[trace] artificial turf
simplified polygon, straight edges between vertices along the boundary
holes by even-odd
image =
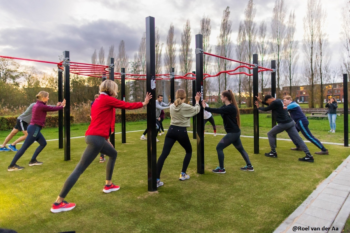
[[[19,232],[60,232],[65,231],[90,232],[271,232],[306,199],[309,194],[349,155],[349,149],[341,146],[328,145],[330,156],[315,156],[315,163],[305,163],[297,161],[304,153],[288,150],[293,146],[291,142],[279,141],[277,150],[279,158],[275,159],[266,157],[262,154],[269,151],[268,140],[260,139],[260,155],[253,154],[253,139],[242,138],[243,145],[250,156],[255,172],[242,172],[239,168],[245,164],[240,154],[231,146],[224,150],[226,174],[214,174],[210,171],[217,166],[216,145],[223,136],[205,135],[205,175],[196,174],[196,140],[191,139],[194,153],[188,171],[192,179],[182,182],[178,180],[185,151],[176,143],[165,163],[161,177],[165,185],[156,193],[147,193],[147,164],[146,141],[140,141],[141,132],[127,133],[127,144],[121,144],[121,134],[116,134],[116,147],[118,155],[113,178],[114,183],[122,187],[119,191],[109,194],[102,193],[105,175],[105,164],[100,164],[97,158],[84,173],[68,195],[66,200],[78,204],[73,211],[56,214],[50,213],[50,209],[66,179],[73,170],[86,146],[83,138],[72,139],[72,161],[63,162],[63,151],[57,148],[57,141],[49,141],[47,146],[37,159],[44,162],[43,166],[28,167],[28,162],[37,144],[31,146],[17,164],[26,166],[25,170],[14,172],[7,172],[6,168],[12,159],[14,152],[1,152],[0,157],[0,227],[13,229]],[[83,136],[87,125],[72,125],[72,136]],[[128,131],[145,129],[145,122],[128,123]],[[57,129],[44,129],[43,134],[48,139],[57,138]],[[158,157],[161,152],[165,135],[159,137],[160,141],[157,145]],[[248,132],[249,127],[242,118],[242,131]],[[312,153],[319,150],[312,145],[308,144]],[[0,140],[4,139],[6,132],[0,132]],[[216,116],[215,121],[220,125],[220,119]],[[211,131],[208,123],[206,131]],[[165,125],[170,124],[166,120]]]

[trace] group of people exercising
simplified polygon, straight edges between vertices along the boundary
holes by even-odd
[[[173,146],[177,141],[185,150],[185,155],[179,180],[184,181],[191,178],[186,172],[192,156],[192,147],[187,131],[192,117],[199,113],[202,107],[204,111],[205,124],[208,120],[213,126],[214,136],[216,135],[216,128],[212,113],[221,114],[226,134],[219,142],[216,148],[219,162],[219,166],[211,171],[215,173],[226,173],[224,165],[224,155],[223,150],[231,144],[237,149],[242,156],[246,164],[241,170],[246,171],[254,171],[253,167],[248,154],[245,150],[240,139],[241,132],[240,127],[240,114],[234,94],[229,90],[223,91],[220,97],[223,104],[220,108],[210,108],[203,99],[200,104],[201,94],[197,93],[195,97],[195,102],[193,106],[185,102],[187,93],[180,88],[176,93],[176,99],[173,104],[163,103],[163,96],[159,95],[156,101],[156,112],[157,128],[161,128],[161,118],[162,110],[169,108],[171,117],[170,126],[165,137],[163,149],[157,163],[157,188],[165,185],[160,179],[163,166],[166,159],[170,153]],[[51,208],[51,212],[56,213],[72,210],[77,204],[69,203],[64,200],[71,189],[85,170],[100,153],[109,157],[106,167],[106,182],[102,192],[107,193],[118,191],[120,187],[112,183],[112,178],[117,152],[108,139],[114,128],[115,120],[115,109],[137,109],[146,106],[153,96],[148,92],[143,102],[130,103],[117,99],[118,85],[110,80],[105,80],[100,86],[98,95],[91,106],[91,122],[85,134],[85,139],[87,146],[77,166],[65,182],[59,195]],[[311,142],[322,151],[314,153],[328,156],[328,151],[317,138],[313,136],[308,128],[308,121],[298,104],[289,96],[285,96],[283,100],[275,98],[267,94],[262,101],[258,96],[254,105],[261,111],[272,111],[278,124],[268,132],[268,137],[271,151],[264,155],[273,158],[277,158],[275,141],[277,134],[286,131],[296,147],[291,150],[302,150],[306,155],[298,160],[305,162],[314,162],[314,158],[309,151],[305,143],[299,135],[299,130]],[[32,104],[28,108],[17,120],[17,124],[0,149],[2,151],[12,150],[17,152],[8,168],[8,171],[22,170],[23,168],[16,163],[32,143],[37,141],[39,146],[34,153],[29,166],[43,165],[36,158],[46,145],[46,141],[40,131],[44,125],[47,112],[52,111],[59,111],[65,107],[65,100],[54,106],[47,105],[49,98],[49,93],[42,91],[37,94],[37,102]],[[17,143],[24,140],[22,147],[17,151],[15,144],[11,144],[10,149],[6,148],[6,143],[20,130],[26,133],[14,143]],[[260,102],[269,106],[260,108]],[[146,130],[141,139],[145,138]]]

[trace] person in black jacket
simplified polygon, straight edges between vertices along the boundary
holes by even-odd
[[[330,127],[332,129],[328,132],[335,133],[336,125],[336,116],[337,118],[336,110],[338,106],[337,107],[337,102],[335,98],[331,98],[328,102],[325,107],[329,108],[328,109],[328,113],[327,111]]]
[[[310,153],[307,146],[298,133],[294,122],[288,113],[288,112],[284,107],[283,101],[279,99],[274,98],[270,95],[266,95],[263,102],[259,97],[256,96],[257,101],[255,101],[255,104],[258,109],[262,111],[267,111],[272,110],[272,113],[275,117],[278,124],[271,129],[268,133],[268,137],[271,149],[271,152],[264,154],[268,157],[277,158],[276,146],[275,142],[276,138],[276,135],[284,131],[286,131],[293,142],[297,143],[304,152],[305,152],[306,156],[302,158],[299,158],[299,161],[310,162],[314,162],[314,158]],[[259,102],[269,106],[265,108],[259,106]]]
[[[224,166],[224,155],[223,150],[227,147],[232,144],[241,154],[246,163],[246,166],[241,168],[241,170],[248,171],[255,171],[250,161],[249,157],[247,153],[244,149],[241,142],[240,137],[241,132],[240,129],[240,116],[236,101],[232,91],[228,90],[221,93],[221,99],[224,104],[221,108],[211,108],[207,107],[205,101],[202,101],[202,105],[205,110],[206,111],[214,113],[219,113],[223,119],[224,125],[225,130],[227,134],[221,139],[216,148],[218,154],[219,164],[217,168],[212,171],[215,173],[226,173]]]

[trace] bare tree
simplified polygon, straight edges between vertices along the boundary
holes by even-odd
[[[244,26],[246,39],[246,43],[247,61],[252,64],[253,62],[253,52],[255,49],[255,44],[257,31],[256,28],[256,23],[254,22],[256,11],[254,7],[254,5],[253,0],[249,0],[246,8],[244,14],[245,12]],[[247,83],[249,95],[249,97],[247,101],[247,106],[252,106],[252,79],[249,75]],[[249,70],[249,73],[251,73],[251,70]]]
[[[139,47],[138,54],[138,59],[137,57],[139,64],[140,62],[140,73],[142,74],[146,74],[146,38],[145,34],[143,34]],[[137,81],[141,83],[140,84],[142,96],[145,96],[146,94],[146,82],[144,81]]]
[[[163,45],[160,41],[159,29],[157,28],[156,27],[155,38],[155,70],[156,74],[161,74],[162,72],[162,51]],[[161,87],[163,83],[162,81],[158,80],[156,82],[158,87],[156,90],[157,94],[163,94],[163,88]]]
[[[204,35],[203,36],[203,50],[206,52],[211,53],[210,37],[211,33],[211,21],[209,17],[204,16],[201,20],[200,23],[201,28],[200,29],[200,34]],[[208,73],[211,56],[204,55],[203,64],[203,70],[204,74],[207,73]],[[208,80],[206,78],[204,81],[204,92],[203,94],[205,99],[206,94],[209,90]]]
[[[349,77],[350,75],[350,25],[350,0],[344,8],[342,14],[343,21],[342,24],[342,37],[345,50],[343,53],[343,72],[347,73]]]
[[[93,64],[97,64],[97,57],[96,48],[95,50],[91,57],[91,63]]]
[[[165,51],[164,62],[166,69],[166,73],[171,72],[172,68],[175,68],[176,62],[176,46],[175,33],[174,26],[172,23],[168,31],[166,47]],[[163,81],[163,91],[164,101],[167,102],[168,100],[168,94],[170,93],[170,89],[169,85],[165,86],[165,81]]]
[[[309,96],[309,107],[314,109],[315,105],[314,101],[315,95],[314,96],[315,78],[315,61],[317,41],[317,33],[316,35],[317,27],[317,23],[319,19],[320,0],[307,0],[307,13],[304,19],[304,51],[306,56],[308,60],[307,61],[308,65],[306,65],[305,70],[306,74],[305,75],[309,80],[310,85]]]
[[[222,56],[226,57],[230,57],[231,55],[232,48],[231,39],[231,34],[232,30],[231,28],[232,24],[230,20],[229,19],[230,15],[230,11],[229,7],[225,7],[227,8],[223,11],[223,15],[220,28],[219,43],[221,49],[220,54]],[[223,62],[222,66],[225,71],[230,69],[232,63],[227,60],[223,60],[222,62]],[[227,90],[228,83],[227,80],[227,73],[223,74],[224,78],[224,90]]]
[[[110,63],[110,59],[112,58],[116,59],[114,49],[114,45],[111,45],[109,49],[108,57],[107,58],[106,65],[109,65]]]
[[[172,23],[168,31],[166,48],[165,51],[164,62],[167,72],[171,72],[171,68],[175,68],[176,62],[176,46],[175,33],[174,26]]]
[[[323,109],[323,105],[324,99],[323,92],[324,76],[329,65],[330,59],[330,52],[328,48],[328,36],[325,29],[325,22],[327,17],[326,12],[323,8],[321,3],[320,1],[318,16],[316,24],[316,39],[317,43],[316,60],[316,64],[318,71],[318,77],[320,81],[320,90],[319,107]]]
[[[105,56],[104,49],[102,46],[99,51],[98,58],[98,63],[101,65],[105,65]]]
[[[191,38],[192,40],[190,22],[191,21],[187,20],[182,32],[181,37],[181,42],[179,58],[180,62],[181,72],[184,74],[191,72],[192,66],[192,57]],[[184,80],[182,85],[187,93],[190,93],[188,89],[188,80]],[[187,95],[186,99],[186,103],[188,100],[188,96],[190,95]]]
[[[279,98],[280,96],[281,92],[281,85],[280,87],[281,79],[281,60],[283,53],[283,44],[285,39],[286,31],[285,21],[286,15],[286,11],[285,7],[284,0],[276,0],[275,5],[273,9],[273,17],[271,26],[272,32],[272,51],[275,55],[276,65],[276,73],[277,89],[276,93]]]
[[[122,40],[119,45],[118,55],[116,61],[116,70],[120,71],[122,69],[120,68],[125,68],[127,70],[129,64],[128,61],[128,57],[125,50],[125,45],[124,40]]]
[[[266,58],[269,52],[269,45],[267,35],[267,27],[265,21],[262,21],[259,26],[257,36],[257,48],[259,57],[259,61],[260,65],[261,66],[265,67],[267,63],[267,59]],[[260,80],[261,90],[262,96],[263,94],[263,90],[266,85],[266,80],[264,83],[264,72],[260,72],[262,73],[259,73],[261,78]]]
[[[298,58],[299,58],[298,51],[298,43],[295,39],[296,24],[295,19],[295,13],[291,12],[289,16],[289,18],[286,25],[286,34],[284,46],[284,55],[285,53],[284,60],[285,67],[284,71],[287,82],[288,80],[289,88],[289,93],[294,99],[295,95],[292,90],[292,86],[296,83],[293,83],[297,66]]]
[[[246,37],[245,33],[244,24],[241,22],[239,25],[238,35],[236,41],[236,53],[237,59],[241,61],[245,61],[246,59],[247,54],[246,53]],[[242,99],[242,79],[241,81],[242,75],[239,75],[238,89],[239,99],[239,107],[241,107]]]
[[[215,58],[216,62],[216,71],[217,73],[223,70],[223,68],[224,60],[220,58]],[[217,83],[216,81],[218,88],[218,94],[219,96],[222,90],[222,75],[219,75],[217,78]],[[216,54],[221,54],[222,50],[220,42],[219,42],[217,46],[215,48]]]

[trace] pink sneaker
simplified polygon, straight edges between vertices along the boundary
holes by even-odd
[[[112,183],[111,185],[105,185],[103,191],[105,193],[109,193],[114,191],[118,191],[120,188],[120,186],[117,186]]]
[[[62,202],[58,204],[59,203],[53,203],[51,210],[52,213],[57,213],[67,211],[69,211],[75,208],[76,206],[76,204],[74,203],[69,203],[65,201],[62,201]]]

